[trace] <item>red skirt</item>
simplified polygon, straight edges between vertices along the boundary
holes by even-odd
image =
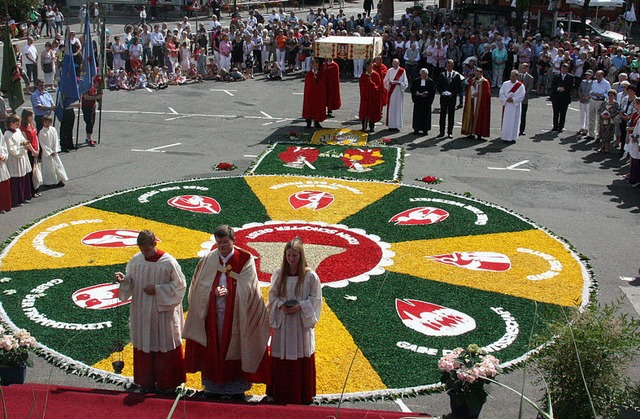
[[[161,391],[172,390],[179,386],[186,381],[186,377],[183,358],[182,346],[166,353],[160,352],[153,352],[147,353],[135,348],[134,349],[134,382],[140,386],[143,390],[151,391],[155,388]]]
[[[276,403],[291,404],[311,404],[316,393],[316,375],[315,356],[313,353],[310,357],[306,357],[295,360],[283,360],[278,358],[272,357],[272,384],[267,387],[267,394],[272,397]]]
[[[0,210],[9,211],[11,210],[12,206],[11,194],[10,179],[0,182]]]
[[[640,159],[638,159],[630,158],[630,174],[629,179],[630,183],[634,184],[640,182]]]
[[[12,205],[15,206],[19,205],[31,200],[32,196],[31,191],[31,181],[30,179],[31,175],[31,171],[24,176],[20,177],[10,177],[11,199]]]

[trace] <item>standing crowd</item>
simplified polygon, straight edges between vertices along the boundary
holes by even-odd
[[[106,46],[107,87],[113,90],[156,89],[206,80],[243,81],[263,72],[266,80],[283,80],[285,76],[305,77],[305,92],[302,115],[310,128],[312,122],[317,129],[341,107],[340,79],[359,78],[360,96],[359,116],[363,130],[373,131],[376,123],[382,120],[391,131],[403,128],[405,91],[410,91],[413,107],[413,132],[427,134],[431,128],[432,102],[439,96],[439,137],[453,138],[457,108],[462,110],[462,134],[473,140],[490,137],[492,97],[497,96],[503,106],[501,121],[501,140],[513,143],[526,132],[528,103],[531,97],[549,95],[553,110],[552,131],[562,133],[571,101],[578,101],[580,112],[580,133],[586,141],[593,141],[598,151],[607,154],[616,151],[618,158],[630,161],[629,181],[634,185],[640,184],[640,151],[638,145],[636,91],[640,77],[640,50],[623,42],[605,48],[600,39],[577,35],[558,27],[552,36],[544,36],[526,23],[518,29],[501,20],[485,27],[457,17],[453,12],[449,17],[417,8],[408,8],[398,21],[383,22],[368,0],[362,13],[347,17],[341,8],[336,14],[321,8],[311,9],[303,16],[273,9],[264,15],[253,9],[244,18],[235,13],[227,27],[220,23],[219,9],[208,25],[201,24],[194,30],[187,16],[172,29],[165,23],[146,26],[146,13],[140,12],[141,25],[111,39]],[[37,136],[55,106],[47,90],[57,85],[64,49],[59,32],[63,16],[52,6],[42,11],[45,17],[39,31],[55,38],[39,53],[31,36],[22,50],[16,48],[19,73],[32,97]],[[324,60],[314,56],[314,42],[328,36],[381,36],[382,53],[368,63],[364,58]],[[75,148],[72,132],[74,108],[82,107],[88,145],[96,144],[92,136],[96,101],[100,99],[95,87],[63,111],[65,116],[60,131],[61,153]],[[4,141],[7,152],[0,150],[0,178],[3,182],[27,176],[29,165],[12,163],[19,152],[38,161],[43,153],[39,147],[16,149],[15,144],[24,144],[17,133],[11,147],[6,138],[11,130],[8,126]],[[4,199],[3,212],[38,195],[37,188],[11,186],[12,204]],[[83,36],[77,37],[72,30],[70,40],[75,65],[81,69]],[[92,16],[99,16],[99,9],[92,10]],[[56,184],[64,184],[65,174]],[[100,30],[95,19],[94,30]]]

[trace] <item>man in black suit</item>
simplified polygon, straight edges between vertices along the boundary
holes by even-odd
[[[411,84],[411,90],[413,105],[413,116],[412,125],[414,134],[419,134],[422,130],[426,136],[431,128],[431,108],[435,95],[435,83],[428,77],[429,73],[427,68],[420,69],[420,77],[416,78]]]
[[[521,103],[521,111],[520,130],[519,135],[525,135],[526,121],[527,117],[528,103],[529,98],[534,85],[534,80],[533,76],[529,72],[529,64],[527,63],[520,64],[519,80],[524,84],[526,93],[524,99]]]
[[[436,88],[440,96],[440,108],[439,131],[438,139],[445,136],[445,125],[448,116],[447,133],[447,138],[453,138],[454,117],[456,108],[456,99],[462,89],[462,76],[453,69],[454,65],[454,61],[450,59],[446,63],[445,70],[438,77],[436,83]]]
[[[553,126],[552,131],[561,132],[563,131],[568,107],[571,101],[571,90],[574,85],[574,77],[568,73],[569,67],[569,63],[563,63],[561,67],[561,73],[553,76],[550,93],[553,111]]]

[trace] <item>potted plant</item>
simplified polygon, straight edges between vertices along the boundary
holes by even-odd
[[[570,310],[566,308],[567,320],[548,323],[549,330],[553,337],[553,342],[545,345],[534,357],[534,364],[540,376],[540,382],[544,382],[547,389],[547,396],[542,401],[545,408],[552,407],[555,417],[566,419],[591,418],[619,418],[626,409],[637,409],[637,384],[630,376],[629,372],[640,354],[640,320],[624,312],[621,300],[601,306],[595,303],[590,304],[582,311],[576,309]],[[540,336],[540,343],[544,343],[545,336]]]
[[[34,366],[29,357],[29,352],[36,346],[36,341],[27,330],[19,330],[14,333],[6,330],[0,324],[0,385],[20,384],[24,383],[26,376],[26,366]]]
[[[497,374],[500,361],[493,356],[489,355],[476,344],[471,344],[466,349],[457,348],[442,357],[437,364],[442,373],[441,382],[445,385],[450,401],[453,417],[473,419],[478,417],[487,397],[484,387],[487,382],[483,378],[494,378]]]

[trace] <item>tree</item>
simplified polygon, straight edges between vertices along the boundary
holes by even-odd
[[[589,6],[590,4],[590,0],[584,0],[583,7],[582,5],[581,23],[581,27],[582,27],[580,35],[585,36],[586,26],[586,21],[588,13]]]
[[[37,9],[40,6],[41,2],[40,0],[0,0],[0,9],[5,15],[7,14],[17,22],[22,22],[26,21],[26,16],[32,6]]]
[[[394,4],[393,0],[382,0],[381,18],[385,25],[389,23],[389,20],[393,18],[394,14]]]

